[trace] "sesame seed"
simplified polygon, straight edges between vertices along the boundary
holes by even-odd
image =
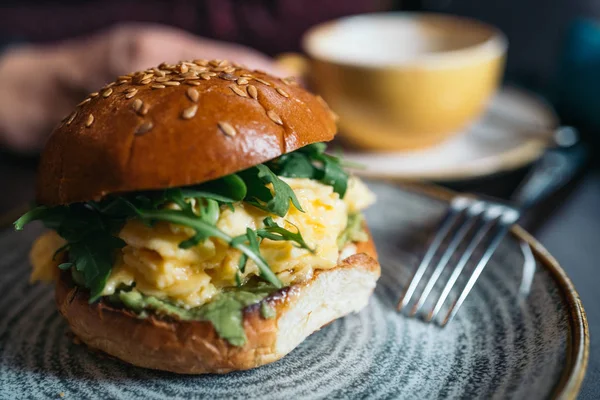
[[[193,105],[183,110],[181,116],[184,119],[189,119],[193,118],[196,114],[198,107],[197,105]]]
[[[218,74],[219,78],[226,80],[233,81],[237,80],[237,77],[234,75],[228,73],[222,72],[224,73]]]
[[[135,112],[139,112],[143,105],[143,101],[142,100],[138,98],[139,99],[135,99],[132,104],[132,107]]]
[[[168,86],[179,86],[180,84],[180,82],[172,81],[166,81],[168,82],[164,82],[163,85]]]
[[[145,103],[144,103],[140,110],[139,109],[138,113],[143,116],[147,114],[149,110],[149,105]]]
[[[274,122],[279,125],[283,125],[283,122],[279,115],[277,114],[272,110],[268,110],[267,112],[267,116]]]
[[[218,121],[218,126],[223,133],[228,136],[232,137],[236,136],[237,132],[233,126],[227,122],[221,122],[223,121],[219,122]]]
[[[241,77],[254,78],[254,76],[253,75],[248,73],[243,73],[245,74],[241,74]]]
[[[164,75],[155,79],[156,82],[166,82],[171,80],[171,77],[165,76]]]
[[[289,94],[282,89],[280,88],[276,88],[277,93],[278,93],[284,97],[287,98],[289,98]]]
[[[144,79],[139,82],[139,84],[144,85],[146,85],[152,82],[152,79],[150,78],[146,79]]]
[[[199,66],[206,66],[208,65],[208,61],[204,59],[196,59],[192,62]]]
[[[257,89],[253,84],[252,86],[251,84],[247,86],[247,91],[251,98],[252,97],[253,99],[257,99],[258,95]]]
[[[201,78],[198,76],[194,75],[192,76],[188,76],[183,79],[187,81],[192,80],[198,80]]]
[[[199,97],[199,93],[196,89],[192,88],[188,88],[186,92],[187,96],[191,101],[196,102],[198,101]]]
[[[131,76],[127,75],[122,75],[117,77],[118,80],[131,80]]]
[[[294,85],[294,86],[298,85],[298,84],[295,77],[291,76],[290,77],[286,77],[281,79],[281,81],[287,85]]]
[[[91,114],[89,114],[86,121],[85,126],[89,128],[93,123],[94,121],[94,116]]]
[[[89,94],[90,99],[91,98],[94,98],[98,96],[100,94],[97,92],[93,92]]]
[[[89,97],[80,102],[77,106],[81,106],[91,101],[91,98]]]
[[[155,84],[151,85],[151,88],[154,89],[161,89],[166,87],[165,85],[161,84]]]
[[[134,135],[142,135],[150,131],[153,127],[153,123],[149,121],[145,121],[141,124],[139,125],[134,133],[136,134]]]
[[[208,74],[210,73],[202,73],[200,76],[201,78],[205,80],[209,80],[211,79],[211,75]]]
[[[200,85],[200,82],[199,82],[195,80],[193,81],[186,81],[186,84],[192,86],[196,86]]]
[[[233,92],[239,96],[244,97],[248,97],[247,93],[243,90],[238,87],[239,86],[232,86],[234,85],[228,87],[233,91]]]
[[[111,88],[109,88],[107,89],[102,92],[102,96],[105,98],[107,98],[113,93],[113,89]]]
[[[249,82],[247,78],[242,77],[237,79],[237,84],[240,85],[245,85],[249,83],[247,82]]]
[[[115,82],[113,82],[109,83],[109,84],[104,87],[106,88],[110,88],[114,86],[115,84]]]
[[[272,85],[268,82],[262,79],[254,77],[256,78],[253,79],[265,85],[270,86]]]
[[[117,84],[120,85],[124,84],[129,82],[129,80],[121,79],[122,80],[118,80]]]
[[[224,67],[229,65],[229,62],[226,60],[214,60],[210,62],[210,64],[216,67]]]
[[[73,121],[77,115],[78,113],[77,111],[73,111],[75,112],[71,113],[66,122],[66,125],[69,126]]]
[[[188,72],[189,68],[186,64],[182,64],[180,67],[180,73],[184,74],[184,73]]]
[[[231,73],[235,72],[236,68],[231,66],[230,67],[226,67],[224,70],[225,73]]]

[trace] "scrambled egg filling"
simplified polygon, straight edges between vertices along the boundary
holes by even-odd
[[[235,277],[240,253],[218,239],[210,238],[189,249],[179,248],[179,244],[194,233],[188,228],[162,222],[150,227],[137,220],[129,220],[118,234],[127,244],[117,256],[115,264],[102,295],[111,295],[122,285],[130,286],[135,283],[136,289],[141,293],[170,301],[183,308],[197,307],[207,302],[225,287],[235,286]],[[374,201],[374,196],[359,179],[351,177],[345,198],[341,200],[332,187],[310,179],[282,178],[293,189],[304,211],[300,211],[292,206],[285,218],[270,215],[278,224],[293,232],[298,227],[308,245],[316,252],[298,248],[288,241],[263,240],[260,245],[261,254],[285,286],[309,279],[315,270],[331,269],[337,265],[340,251],[337,240],[346,227],[349,214],[360,212]],[[231,237],[244,234],[247,227],[254,229],[263,227],[263,220],[270,214],[243,202],[235,203],[233,211],[227,207],[222,207],[216,226]],[[46,278],[53,275],[50,269],[57,270],[56,263],[50,262],[53,252],[65,242],[53,232],[41,237],[32,250],[31,259],[34,269],[32,279]],[[257,266],[249,259],[242,279],[248,279],[259,274]]]

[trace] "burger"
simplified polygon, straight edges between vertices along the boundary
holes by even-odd
[[[172,65],[168,64],[123,76],[87,97],[55,129],[41,154],[35,206],[14,223],[18,230],[31,221],[40,220],[48,229],[31,247],[32,280],[56,282],[56,305],[72,331],[85,345],[137,366],[188,374],[221,373],[254,368],[277,360],[296,348],[304,339],[328,323],[366,306],[380,274],[375,248],[361,212],[375,200],[362,181],[347,174],[342,161],[324,151],[336,132],[335,115],[320,97],[312,95],[290,79],[281,79],[222,60],[193,60]]]

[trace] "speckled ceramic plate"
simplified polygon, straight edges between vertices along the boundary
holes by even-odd
[[[0,399],[44,399],[64,397],[70,399],[152,399],[201,398],[222,399],[386,398],[424,399],[443,398],[511,398],[526,399],[576,397],[587,363],[588,337],[584,312],[575,290],[554,259],[534,240],[518,228],[505,240],[455,320],[445,330],[397,315],[394,307],[401,289],[406,283],[432,228],[447,207],[444,194],[430,188],[428,197],[413,188],[403,189],[376,182],[372,186],[379,198],[378,205],[369,211],[368,219],[380,253],[383,273],[369,307],[360,313],[343,318],[315,333],[284,359],[259,369],[220,376],[183,376],[136,368],[90,352],[83,346],[74,344],[63,321],[55,309],[52,288],[28,284],[27,252],[33,238],[41,230],[32,228],[23,233],[1,232],[0,238]],[[523,257],[518,244],[519,239],[530,242],[538,263],[530,297],[519,302],[517,294]]]

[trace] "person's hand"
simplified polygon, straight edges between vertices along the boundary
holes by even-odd
[[[139,24],[125,24],[100,32],[92,36],[44,46],[24,46],[12,48],[0,55],[0,146],[19,152],[34,152],[39,150],[55,125],[71,111],[73,107],[89,93],[96,90],[120,75],[158,65],[162,62],[174,63],[181,60],[201,59],[223,59],[232,60],[251,68],[264,70],[279,76],[285,75],[284,71],[279,70],[273,60],[258,52],[243,46],[200,38],[180,30],[157,25]]]

